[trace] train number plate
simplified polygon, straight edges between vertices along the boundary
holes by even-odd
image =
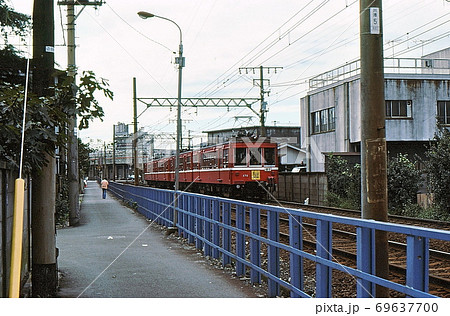
[[[252,180],[260,180],[260,171],[258,170],[253,170],[251,174],[252,178]]]

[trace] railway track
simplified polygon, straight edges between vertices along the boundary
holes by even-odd
[[[304,210],[330,214],[350,217],[359,218],[361,217],[361,211],[357,210],[346,209],[324,206],[311,205],[307,205],[300,203],[285,201],[279,201],[275,204],[272,200],[269,204],[290,208],[300,208]],[[396,215],[389,215],[388,218],[389,222],[401,224],[418,226],[423,227],[446,230],[450,230],[450,222],[427,219],[408,217]]]

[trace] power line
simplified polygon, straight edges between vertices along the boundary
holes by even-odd
[[[211,88],[210,87],[210,86],[216,84],[213,82],[220,81],[224,82],[229,76],[233,77],[237,74],[231,75],[233,74],[227,74],[231,71],[232,71],[234,72],[238,65],[248,56],[255,50],[259,47],[284,26],[288,23],[309,6],[313,1],[314,0],[312,0],[309,2],[298,11],[290,18],[285,22],[277,29],[268,36],[261,42],[252,50],[243,57],[229,68],[221,75],[215,80],[208,85],[200,91],[197,95],[201,95],[203,93],[207,96],[207,92],[202,92]],[[220,78],[224,77],[224,79],[220,79]]]
[[[113,39],[116,43],[137,65],[155,81],[155,83],[169,95],[171,95],[170,94],[149,71],[135,58],[109,31],[95,18],[89,13],[88,14],[93,21],[106,33]]]
[[[176,53],[165,45],[159,42],[152,39],[137,29],[127,21],[123,18],[107,3],[106,4],[116,16],[132,29],[140,35],[147,39],[148,40],[164,48],[172,53]]]

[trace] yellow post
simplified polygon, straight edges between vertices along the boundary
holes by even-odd
[[[19,178],[15,182],[14,212],[13,217],[13,230],[12,235],[11,258],[10,278],[9,291],[9,298],[19,298],[20,294],[21,268],[22,255],[23,231],[24,195],[24,180]]]

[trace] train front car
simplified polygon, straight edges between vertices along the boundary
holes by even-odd
[[[278,164],[277,143],[270,142],[270,138],[261,137],[256,139],[243,137],[230,141],[229,165],[231,184],[233,188],[233,194],[237,195],[241,195],[245,197],[265,197],[275,191],[278,180]]]
[[[261,138],[255,139],[247,137],[232,138],[228,143],[201,148],[197,150],[181,153],[179,172],[180,189],[202,193],[229,197],[254,198],[266,197],[275,190],[278,182],[278,165],[277,144],[271,142],[269,138]],[[173,190],[175,156],[151,161],[145,165],[145,180],[149,185]]]

